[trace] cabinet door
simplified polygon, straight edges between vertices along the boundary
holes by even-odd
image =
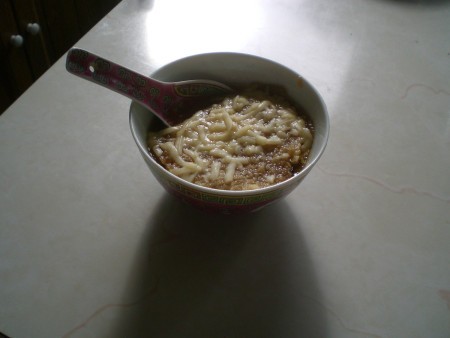
[[[0,68],[0,116],[5,109],[12,103],[12,98],[10,93],[8,89],[8,83],[6,79]]]
[[[49,39],[49,43],[52,50],[52,61],[56,61],[60,57],[79,40],[82,35],[79,25],[75,6],[73,1],[49,0],[35,0],[38,10],[41,11],[45,21]]]
[[[80,27],[83,32],[87,32],[99,21],[118,4],[122,0],[99,0],[95,1],[89,0],[74,0],[74,2],[79,20]]]
[[[23,45],[14,47],[10,42],[11,36],[20,34],[15,18],[11,4],[9,0],[0,0],[0,13],[1,17],[0,24],[0,82],[1,87],[0,94],[0,107],[2,112],[7,107],[24,91],[33,83],[33,76],[31,72]]]
[[[18,28],[25,40],[24,47],[27,54],[29,63],[34,77],[36,79],[46,71],[50,67],[51,63],[50,57],[48,51],[48,40],[45,22],[38,13],[36,1],[32,0],[14,0],[13,4],[16,15]]]

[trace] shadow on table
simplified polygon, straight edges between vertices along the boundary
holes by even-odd
[[[121,314],[114,328],[114,337],[299,337],[327,337],[324,309],[321,305],[321,297],[309,252],[301,231],[302,227],[301,220],[295,218],[284,201],[266,208],[257,213],[242,216],[226,216],[205,214],[182,204],[166,195],[160,202],[159,214],[151,217],[140,248],[137,253],[135,267],[125,294],[125,299],[136,300],[121,310]]]

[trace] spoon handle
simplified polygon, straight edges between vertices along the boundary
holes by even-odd
[[[70,73],[100,85],[124,95],[132,100],[137,101],[151,108],[154,105],[160,106],[154,101],[165,96],[170,96],[174,95],[172,85],[156,81],[94,54],[85,50],[76,48],[72,48],[68,53],[66,60],[66,68]]]
[[[172,126],[182,122],[191,115],[193,110],[198,102],[204,102],[205,98],[212,98],[232,91],[229,87],[217,82],[208,80],[193,80],[178,82],[161,82],[137,73],[133,71],[85,50],[73,48],[67,53],[66,64],[67,71],[77,76],[107,88],[123,95],[147,107],[167,125]]]

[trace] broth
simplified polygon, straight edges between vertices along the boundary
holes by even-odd
[[[232,190],[252,190],[274,185],[291,177],[301,170],[307,162],[313,141],[313,126],[302,110],[290,104],[280,88],[271,86],[254,85],[236,94],[226,97],[221,101],[199,111],[180,125],[149,133],[148,142],[149,150],[154,158],[169,171],[179,177],[195,184],[215,189]]]

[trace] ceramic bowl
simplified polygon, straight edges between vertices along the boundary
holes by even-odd
[[[146,142],[148,131],[154,131],[161,126],[157,118],[136,102],[132,103],[130,109],[130,122],[131,132],[142,156],[152,173],[162,186],[171,194],[190,204],[205,210],[226,213],[234,213],[255,211],[284,197],[297,187],[316,164],[325,149],[329,132],[329,119],[326,107],[320,95],[306,79],[296,72],[276,62],[263,58],[246,54],[228,53],[212,53],[195,55],[180,59],[166,65],[154,72],[151,76],[162,81],[177,81],[193,79],[211,79],[230,85],[244,85],[256,82],[283,86],[287,91],[289,98],[297,105],[302,107],[312,120],[315,128],[314,140],[307,165],[297,174],[285,181],[272,186],[254,190],[242,191],[234,191],[220,190],[203,187],[186,181],[172,174],[165,169],[149,154]]]

